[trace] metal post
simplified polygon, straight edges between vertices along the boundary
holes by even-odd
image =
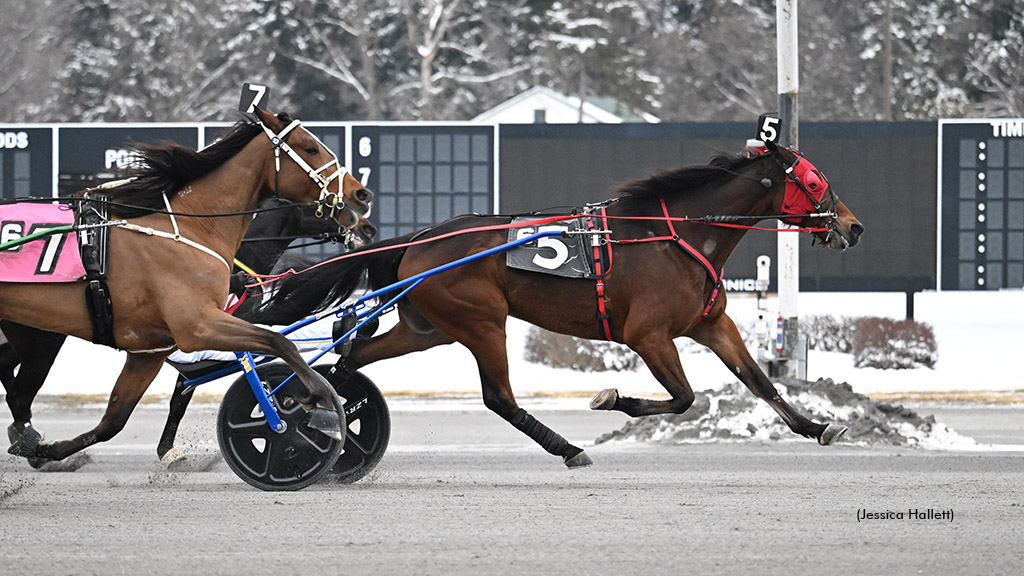
[[[780,139],[780,145],[797,147],[798,143],[798,4],[797,0],[777,0],[777,51],[779,108],[782,127]],[[779,375],[800,378],[806,378],[806,364],[797,361],[801,347],[798,326],[799,262],[799,252],[797,234],[778,232],[779,313],[783,324],[783,348],[779,362]],[[780,227],[786,226],[780,221]]]

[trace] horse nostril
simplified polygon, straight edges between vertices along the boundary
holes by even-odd
[[[378,232],[377,228],[371,224],[366,224],[361,227],[362,232],[365,237],[369,239],[373,239]]]
[[[364,202],[368,202],[372,201],[373,195],[370,191],[364,188],[361,188],[355,191],[355,196],[359,201]]]
[[[859,238],[859,236],[863,233],[864,229],[863,225],[859,223],[853,223],[850,227],[850,231],[851,235],[855,238]]]

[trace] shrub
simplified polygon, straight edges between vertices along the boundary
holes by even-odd
[[[888,369],[906,369],[922,367],[933,368],[938,358],[937,346],[931,325],[910,320],[893,320],[886,318],[869,317],[861,320],[855,334],[853,350],[855,366]]]
[[[635,371],[643,363],[638,355],[626,346],[612,342],[583,339],[555,333],[531,326],[528,330],[525,342],[524,360],[556,368],[567,368],[587,372],[618,371]]]
[[[567,368],[588,372],[617,371],[636,371],[644,364],[640,356],[625,345],[601,340],[589,340],[550,332],[531,325],[526,334],[524,357],[526,361],[557,368]],[[711,352],[708,348],[684,337],[675,340],[677,349],[682,356]],[[748,348],[757,346],[752,323],[748,324],[736,324]]]
[[[837,317],[829,315],[812,315],[800,319],[799,324],[800,335],[806,336],[808,343],[808,348],[814,350],[847,353],[852,353],[854,346],[854,341],[858,325],[865,319],[861,317],[853,317],[845,316]]]

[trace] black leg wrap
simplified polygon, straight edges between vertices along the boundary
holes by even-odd
[[[532,439],[539,444],[548,452],[554,455],[565,457],[567,451],[570,447],[569,443],[561,436],[543,424],[536,420],[533,416],[523,409],[520,409],[513,417],[510,422],[514,427],[527,435]]]

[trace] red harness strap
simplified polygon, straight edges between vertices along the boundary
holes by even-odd
[[[703,312],[702,319],[708,315],[716,303],[721,285],[722,275],[703,254],[679,236],[675,231],[673,220],[670,216],[663,197],[660,202],[671,235],[667,236],[636,239],[618,240],[617,242],[622,244],[657,241],[673,241],[681,248],[696,260],[707,272],[713,283],[713,287]]]
[[[708,299],[706,306],[703,312],[702,318],[708,315],[716,302],[721,284],[722,275],[714,267],[706,257],[683,239],[676,233],[673,222],[670,217],[663,197],[660,202],[669,227],[672,238],[682,249],[688,253],[704,267],[713,282],[713,287]]]
[[[606,340],[612,341],[612,320],[610,312],[607,306],[607,300],[605,292],[604,278],[610,270],[612,262],[612,251],[607,232],[603,243],[595,234],[591,239],[595,267],[597,300],[599,328]],[[597,230],[593,217],[588,216],[585,220],[589,231]],[[602,229],[607,231],[607,220],[605,207],[601,206]]]

